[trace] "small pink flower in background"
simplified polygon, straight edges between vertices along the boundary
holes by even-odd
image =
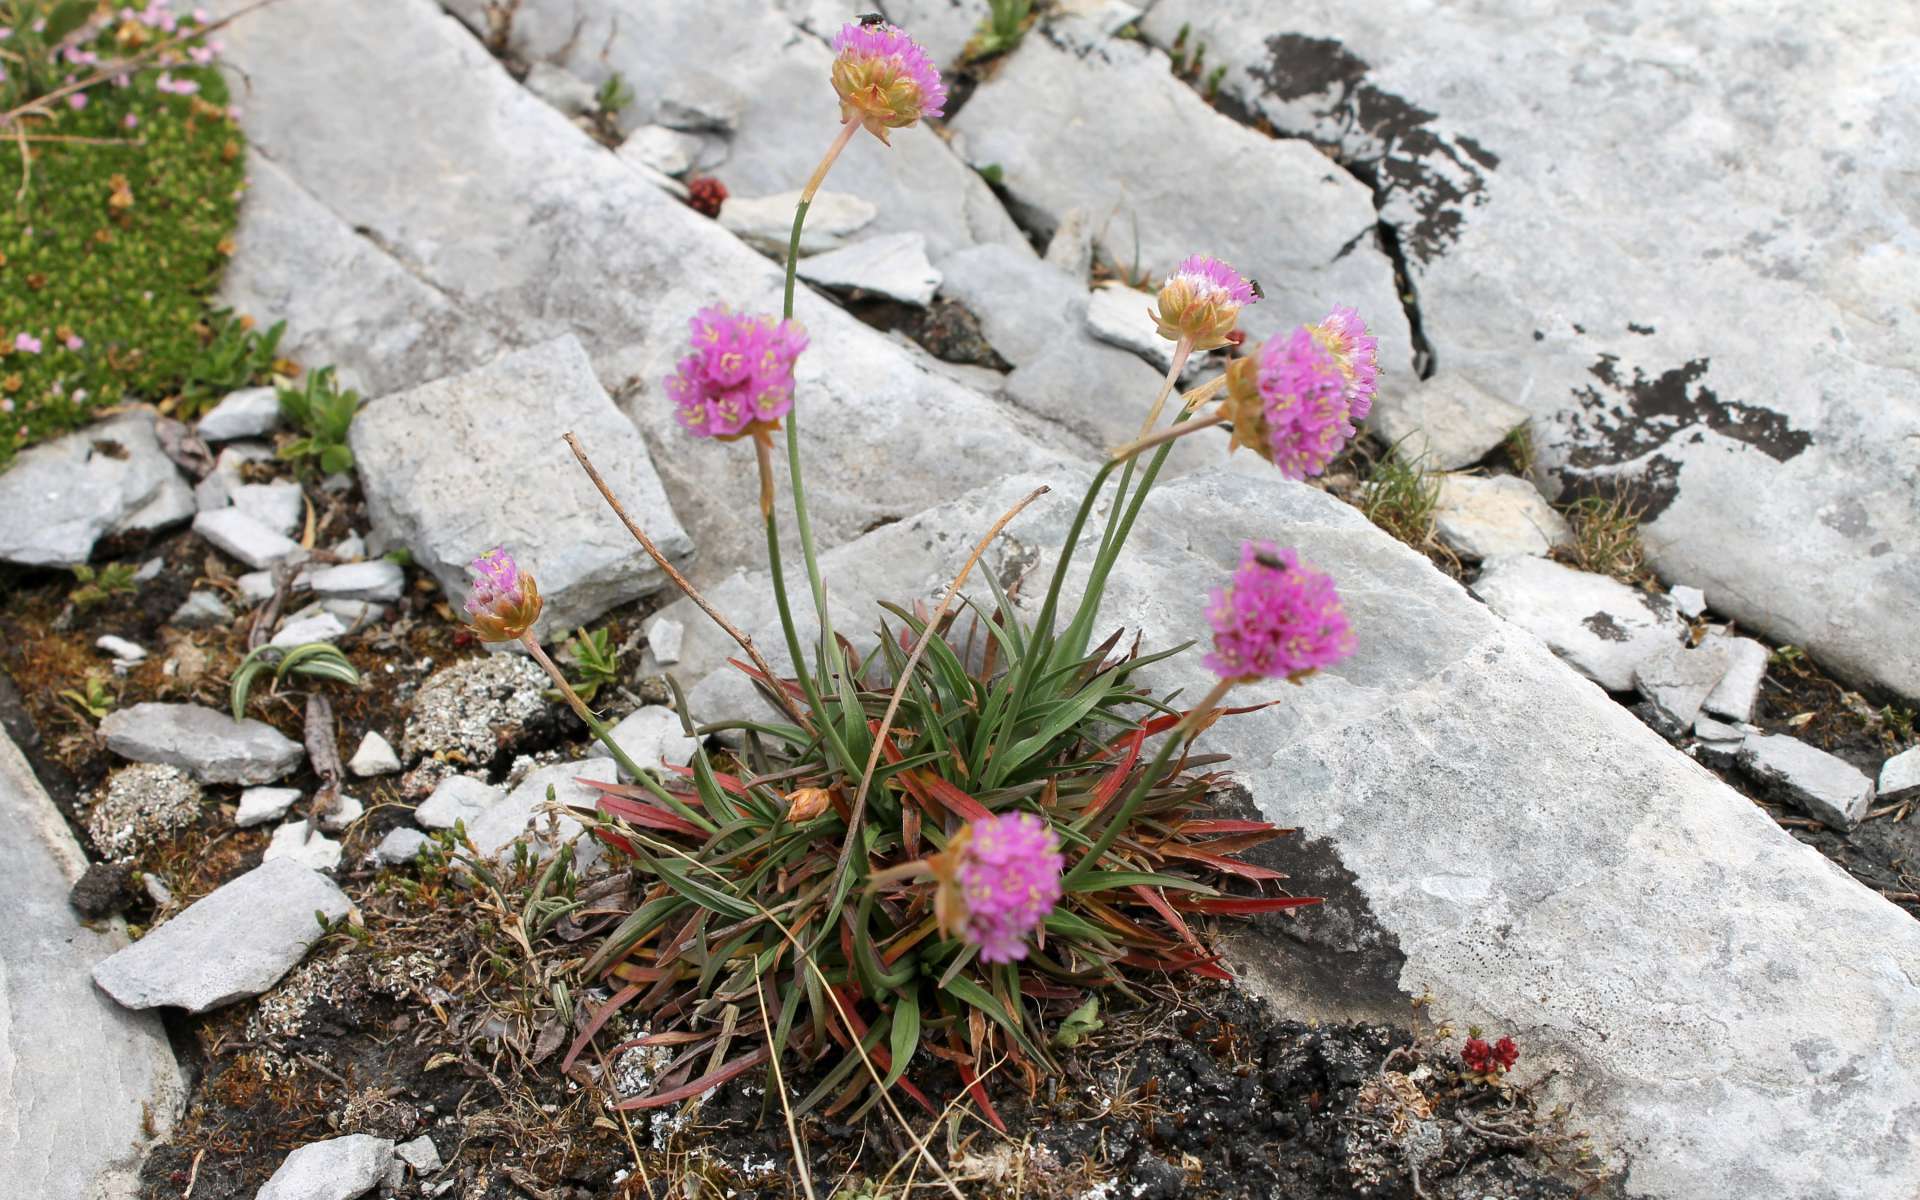
[[[1253,357],[1237,359],[1227,368],[1227,410],[1233,422],[1232,445],[1250,448],[1275,465],[1287,478],[1298,479],[1319,475],[1356,432],[1350,421],[1346,382],[1333,355],[1323,347],[1307,327],[1270,338]]]
[[[91,393],[86,389],[76,389],[72,398],[73,402],[77,404],[85,402]]]
[[[139,119],[137,115],[131,112],[126,114],[123,123],[125,128],[130,130],[136,128],[139,123]]]
[[[78,351],[85,346],[84,340],[76,334],[71,334],[65,338],[64,343],[65,347],[70,351]]]
[[[1352,307],[1336,305],[1321,323],[1309,327],[1315,338],[1333,357],[1345,380],[1349,411],[1349,420],[1356,423],[1365,419],[1369,414],[1378,376],[1377,355],[1378,339],[1369,334],[1367,327]]]
[[[941,882],[935,906],[942,927],[978,947],[982,963],[1010,963],[1026,958],[1026,937],[1039,926],[1061,898],[1064,861],[1057,836],[1047,823],[1030,813],[998,814],[977,819],[956,834],[934,864]]]
[[[208,23],[211,18],[207,9],[203,8],[195,8],[192,13],[193,20],[198,24],[204,25]]]
[[[215,52],[211,47],[200,46],[190,48],[188,53],[191,60],[198,65],[206,65],[212,62],[215,56]]]
[[[13,347],[18,352],[38,355],[42,350],[42,341],[29,333],[23,331],[17,334],[14,340]]]
[[[470,568],[476,575],[471,592],[464,605],[477,634],[485,641],[516,641],[536,623],[543,605],[533,575],[520,570],[512,556],[503,547],[496,547],[472,561]]]
[[[1189,337],[1196,351],[1212,350],[1228,344],[1241,308],[1258,301],[1253,284],[1225,262],[1205,255],[1193,255],[1181,263],[1160,288],[1157,308],[1151,311],[1162,337],[1176,342]]]
[[[834,39],[835,58],[831,79],[841,101],[843,121],[858,120],[884,143],[889,142],[889,129],[910,127],[923,118],[941,117],[948,94],[938,70],[924,50],[905,32],[892,24],[852,22],[843,27]]]
[[[72,109],[77,111],[85,108],[89,101],[87,95],[83,92],[76,92],[66,97],[67,104]]]
[[[1244,545],[1240,565],[1227,587],[1213,591],[1207,615],[1214,634],[1214,648],[1205,663],[1223,679],[1235,682],[1284,677],[1297,681],[1307,674],[1340,661],[1354,652],[1354,638],[1331,577],[1302,563],[1295,550],[1278,548],[1269,542],[1249,542]]]
[[[199,90],[199,83],[188,80],[174,80],[170,72],[163,71],[155,82],[156,89],[164,93],[186,96],[196,94]]]
[[[777,429],[779,419],[791,410],[794,396],[794,364],[808,341],[798,323],[729,312],[723,305],[702,309],[690,322],[692,351],[665,382],[681,426],[693,435],[728,440]]]
[[[11,398],[0,398],[0,413],[10,414],[14,411],[15,403]]]

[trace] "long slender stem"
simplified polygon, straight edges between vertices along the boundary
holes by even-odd
[[[762,510],[766,534],[769,567],[778,615],[797,679],[814,714],[821,712],[820,698],[817,693],[802,650],[786,590],[782,555],[776,520],[771,501],[773,489],[771,445],[767,438],[756,438],[757,459],[761,477]],[[777,679],[769,679],[769,686],[776,688],[780,686]]]
[[[1185,367],[1193,347],[1192,337],[1183,336],[1176,343],[1170,367],[1161,388],[1152,405],[1140,431],[1142,436],[1151,431],[1158,422],[1167,400]]]
[[[1166,735],[1154,758],[1136,780],[1096,841],[1063,877],[1063,888],[1070,890],[1073,883],[1093,868],[1126,828],[1133,815],[1159,777],[1175,750],[1185,742],[1227,695],[1236,681],[1223,679],[1217,682],[1201,701]]]

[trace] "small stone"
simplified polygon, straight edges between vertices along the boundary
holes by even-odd
[[[740,88],[713,72],[695,68],[678,71],[665,81],[657,113],[658,123],[673,129],[686,131],[730,133],[737,129],[741,118],[748,106],[748,98]]]
[[[174,899],[171,889],[155,874],[144,871],[141,875],[141,881],[144,891],[156,907],[163,909],[171,905]]]
[[[0,477],[0,560],[35,566],[70,566],[89,561],[96,541],[109,533],[162,528],[193,516],[193,492],[158,443],[153,413],[141,410],[104,421],[21,452]]]
[[[1580,571],[1540,557],[1512,556],[1489,561],[1470,590],[1498,615],[1532,632],[1571,666],[1609,691],[1624,692],[1632,689],[1634,668],[1642,661],[1678,641],[1683,627],[1662,598],[1655,599],[1609,577]]]
[[[534,846],[539,857],[552,853],[562,844],[574,841],[584,831],[580,823],[569,816],[558,816],[554,843],[547,840],[548,817],[535,811],[546,805],[548,788],[552,788],[559,805],[592,806],[600,793],[577,781],[582,778],[611,783],[617,781],[617,770],[610,758],[590,758],[557,764],[534,771],[502,800],[467,826],[468,837],[482,857],[496,857],[531,828],[535,831]]]
[[[317,596],[330,599],[373,601],[391,603],[399,600],[405,589],[405,572],[398,564],[382,559],[372,561],[331,566],[310,571],[304,578],[305,585]]]
[[[423,828],[435,830],[452,829],[458,821],[469,826],[506,798],[506,792],[472,776],[454,775],[441,781],[426,801],[415,808],[414,821]]]
[[[503,749],[523,741],[531,724],[547,712],[548,705],[542,693],[549,681],[540,667],[523,655],[507,653],[464,660],[432,674],[416,694],[401,747],[408,761],[425,757],[456,754],[470,762],[485,764]]]
[[[800,195],[797,191],[759,197],[729,197],[722,209],[719,220],[724,228],[763,251],[784,256],[789,243],[794,210]],[[857,233],[878,218],[878,208],[860,197],[845,193],[823,191],[816,194],[803,231],[800,251],[803,257],[842,248]]]
[[[212,443],[267,436],[280,426],[282,416],[276,388],[264,386],[244,389],[231,393],[204,415],[197,424],[196,431],[202,440]]]
[[[202,511],[193,520],[194,532],[223,552],[257,570],[263,570],[303,552],[298,544],[238,509],[229,507]]]
[[[258,604],[270,599],[275,593],[275,585],[271,571],[261,570],[246,573],[236,577],[235,581],[241,591],[243,597],[249,604]]]
[[[1084,310],[1089,300],[1084,280],[1009,246],[989,242],[943,257],[944,295],[964,306],[978,319],[983,335],[998,354],[1017,369],[1048,355],[1069,333],[1084,338]]]
[[[359,799],[350,796],[340,795],[326,814],[319,818],[319,828],[324,832],[337,833],[344,832],[364,814],[365,806]]]
[[[140,584],[148,583],[159,577],[165,567],[164,559],[157,557],[146,560],[136,572],[133,577],[134,582]]]
[[[925,235],[917,232],[873,236],[840,249],[804,258],[798,266],[798,274],[810,282],[830,289],[847,290],[883,297],[922,308],[931,302],[944,278],[927,257]]]
[[[389,831],[373,851],[373,856],[379,863],[389,866],[400,866],[412,861],[418,853],[430,840],[428,836],[418,830],[404,827],[398,827]]]
[[[297,483],[282,480],[263,484],[244,484],[231,490],[231,504],[238,511],[252,518],[263,527],[289,537],[303,525],[306,504],[302,490]]]
[[[661,615],[655,617],[646,629],[647,644],[656,661],[662,665],[678,663],[686,632],[684,624],[667,616]]]
[[[252,719],[236,721],[224,713],[198,705],[146,702],[113,712],[101,721],[99,729],[113,753],[136,762],[163,763],[184,768],[202,783],[264,784],[290,774],[304,758],[303,748],[268,725]]]
[[[1073,207],[1061,214],[1045,252],[1044,261],[1083,285],[1088,278],[1092,267],[1094,230],[1092,211],[1083,207]]]
[[[317,833],[311,834],[307,820],[296,820],[279,826],[274,832],[263,856],[263,862],[286,860],[316,871],[331,871],[339,865],[343,856],[343,848],[339,842]]]
[[[234,615],[224,600],[216,593],[201,591],[191,593],[176,609],[169,619],[171,624],[187,629],[224,627],[232,622]]]
[[[1790,801],[1826,825],[1845,833],[1863,820],[1876,793],[1873,780],[1842,759],[1796,739],[1755,732],[1745,737],[1738,757],[1740,765],[1770,797]]]
[[[268,645],[288,648],[313,643],[325,642],[330,643],[346,635],[349,631],[347,624],[332,613],[322,609],[311,612],[305,612],[289,617],[270,640]]]
[[[119,914],[132,904],[138,893],[135,888],[135,867],[129,862],[93,862],[68,893],[68,902],[81,916],[89,920],[100,920]]]
[[[1735,721],[1744,722],[1750,720],[1770,661],[1770,653],[1765,645],[1753,639],[1728,635],[1723,628],[1709,631],[1702,644],[1723,647],[1729,659],[1726,673],[1704,702],[1705,711]]]
[[[630,132],[616,153],[624,161],[635,162],[663,175],[674,177],[683,175],[692,169],[702,150],[702,140],[698,136],[659,125],[644,125]]]
[[[1733,656],[1725,646],[1709,642],[1692,649],[1678,643],[1662,647],[1634,667],[1634,680],[1637,690],[1682,729],[1695,725],[1703,703],[1730,668]]]
[[[303,794],[299,789],[289,788],[258,787],[247,789],[241,793],[235,819],[236,827],[247,828],[277,820],[284,816]]]
[[[546,62],[535,62],[529,70],[523,82],[526,88],[554,108],[571,117],[591,113],[597,111],[596,89],[590,84],[562,68]]]
[[[350,562],[364,559],[367,551],[364,539],[359,533],[351,533],[331,548],[331,552],[337,557]]]
[[[358,748],[346,766],[355,775],[362,778],[389,774],[400,770],[402,764],[390,743],[377,732],[369,731],[363,738]]]
[[[331,921],[345,916],[352,906],[334,882],[292,861],[269,861],[227,883],[150,932],[144,938],[98,963],[91,974],[98,985],[123,1006],[138,1009],[172,1005],[197,1014],[265,992],[291,969],[323,934],[316,911]]]
[[[197,821],[202,809],[202,789],[189,774],[175,766],[156,764],[138,764],[113,771],[102,794],[87,815],[86,823],[90,840],[103,857],[116,860],[129,857]]]
[[[1143,357],[1163,373],[1171,368],[1174,345],[1161,336],[1151,313],[1157,303],[1156,296],[1120,284],[1094,288],[1087,299],[1086,328],[1098,339]],[[1198,369],[1202,356],[1196,355],[1189,359],[1188,375]]]
[[[663,764],[686,765],[694,756],[699,742],[685,734],[675,709],[650,705],[637,710],[617,723],[610,732],[613,739],[638,767],[649,771],[658,770]],[[589,758],[611,758],[611,751],[597,739],[587,752]]]
[[[1467,559],[1484,560],[1510,555],[1546,556],[1554,547],[1570,543],[1572,536],[1568,524],[1525,479],[1507,475],[1488,477],[1449,474],[1440,477],[1434,510],[1435,530],[1442,543]]]
[[[147,656],[147,651],[137,644],[114,635],[104,635],[95,640],[95,647],[104,651],[123,663],[131,664],[143,661]]]
[[[1903,801],[1920,795],[1920,746],[1915,746],[1889,759],[1881,767],[1878,789],[1879,798],[1884,801]]]
[[[396,1146],[396,1155],[419,1175],[427,1175],[442,1169],[442,1159],[431,1137],[424,1134]]]
[[[1404,460],[1419,463],[1427,470],[1456,471],[1481,461],[1528,419],[1527,411],[1482,389],[1463,375],[1441,374],[1410,387],[1379,392],[1367,423],[1372,432],[1389,445],[1396,446]]]
[[[394,1142],[361,1133],[308,1144],[292,1152],[258,1192],[253,1200],[357,1200],[381,1183],[395,1159]]]
[[[1685,617],[1694,618],[1704,613],[1707,607],[1705,594],[1701,589],[1685,585],[1676,585],[1669,589],[1669,594],[1677,610]]]

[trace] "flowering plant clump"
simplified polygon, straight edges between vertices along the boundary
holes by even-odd
[[[522,571],[512,556],[503,548],[497,547],[474,559],[470,566],[476,577],[471,592],[464,606],[477,633],[485,641],[510,641],[522,638],[537,621],[543,605],[534,576]]]
[[[686,768],[638,768],[550,663],[514,601],[533,585],[502,556],[483,556],[470,611],[535,655],[632,781],[595,784],[597,803],[573,811],[641,884],[580,970],[611,997],[591,1011],[562,1063],[568,1070],[614,1016],[643,1023],[679,1057],[624,1109],[673,1104],[762,1066],[781,1090],[783,1062],[816,1069],[819,1082],[792,1110],[833,1115],[900,1094],[936,1114],[940,1108],[920,1087],[933,1058],[950,1065],[986,1120],[1000,1122],[980,1078],[1000,1061],[1031,1086],[1059,1068],[1057,1026],[1134,971],[1231,979],[1203,937],[1205,919],[1282,911],[1318,902],[1282,891],[1283,874],[1241,856],[1287,831],[1261,820],[1222,819],[1210,806],[1218,778],[1190,750],[1231,689],[1273,679],[1301,680],[1353,653],[1356,640],[1331,578],[1268,542],[1251,542],[1209,608],[1192,596],[1192,622],[1212,625],[1214,687],[1196,700],[1154,695],[1140,673],[1180,650],[1145,653],[1098,634],[1104,588],[1176,439],[1210,433],[1233,411],[1235,432],[1289,473],[1303,473],[1351,432],[1375,385],[1374,343],[1350,309],[1279,339],[1181,398],[1170,423],[1159,420],[1191,350],[1241,345],[1236,318],[1259,290],[1227,264],[1196,254],[1170,275],[1155,314],[1176,353],[1137,438],[1101,463],[1065,534],[1037,611],[1017,605],[989,572],[993,603],[954,608],[975,565],[1025,501],[988,530],[935,609],[884,606],[869,650],[838,633],[809,518],[794,364],[808,342],[792,320],[797,252],[811,197],[861,127],[881,136],[942,112],[946,91],[923,51],[878,17],[842,30],[831,75],[842,123],[796,206],[781,317],[742,315],[715,304],[692,318],[692,346],[665,384],[679,422],[692,437],[754,444],[772,592],[790,665],[778,671],[628,522],[645,550],[743,650],[743,669],[774,711],[768,719],[699,726],[680,700],[684,730],[728,739],[723,751],[698,737]],[[790,524],[782,524],[772,455],[784,439]],[[1064,587],[1082,546],[1091,556],[1077,597]],[[806,586],[787,587],[787,553],[797,541]],[[794,599],[812,601],[818,636],[803,637]],[[1106,530],[1096,539],[1087,524],[1102,507]]]
[[[1517,1062],[1519,1051],[1517,1045],[1511,1037],[1503,1037],[1491,1044],[1478,1037],[1471,1037],[1462,1045],[1461,1058],[1469,1073],[1485,1082],[1494,1082]]]

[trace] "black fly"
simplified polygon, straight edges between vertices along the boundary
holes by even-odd
[[[1249,279],[1248,282],[1252,293],[1257,300],[1266,300],[1266,294],[1257,279]]]
[[[873,27],[887,24],[887,19],[883,14],[877,13],[858,14],[855,19],[858,24],[864,27]]]
[[[1276,555],[1263,552],[1256,552],[1254,556],[1256,562],[1271,569],[1283,571],[1287,570],[1287,564]]]

